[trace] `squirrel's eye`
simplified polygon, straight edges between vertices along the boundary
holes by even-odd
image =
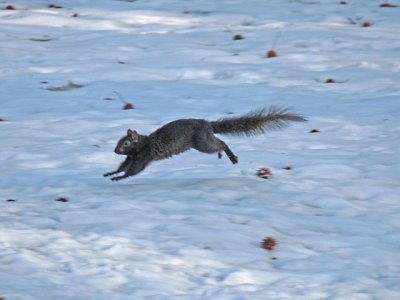
[[[124,144],[124,146],[130,146],[131,142],[129,141],[125,141]]]

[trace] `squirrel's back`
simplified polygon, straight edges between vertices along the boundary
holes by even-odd
[[[153,153],[153,157],[157,160],[166,158],[183,152],[193,147],[193,140],[194,136],[198,135],[205,131],[212,132],[211,123],[203,119],[179,119],[166,124],[161,127],[149,135],[149,141],[151,144],[151,149]]]

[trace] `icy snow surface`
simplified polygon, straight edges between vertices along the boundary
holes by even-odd
[[[33,300],[232,299],[292,299],[397,300],[400,295],[400,1],[390,0],[395,7],[379,7],[380,1],[354,0],[338,1],[312,0],[192,0],[134,1],[90,0],[20,1],[0,1],[0,187],[0,296],[8,300]],[[103,177],[102,173],[114,170],[123,158],[113,153],[114,144],[130,127],[146,135],[168,121],[188,117],[212,119],[243,114],[253,109],[272,105],[288,107],[308,117],[309,122],[252,138],[221,136],[239,157],[239,164],[233,166],[225,156],[221,159],[192,150],[168,160],[155,162],[139,175],[117,183]],[[259,247],[265,237],[273,237],[278,245],[271,251]],[[270,168],[273,174],[268,180],[254,175],[262,167]],[[277,58],[265,58],[266,51],[273,49],[279,54]],[[123,110],[124,101],[134,104],[137,109]],[[241,34],[245,39],[233,40],[234,34]],[[15,10],[3,10],[8,5],[13,5]]]

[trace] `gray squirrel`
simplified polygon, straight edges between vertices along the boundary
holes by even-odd
[[[208,121],[204,119],[180,119],[166,124],[149,135],[142,135],[130,129],[127,130],[127,135],[119,140],[114,151],[117,154],[127,156],[116,171],[105,173],[105,177],[124,172],[124,175],[112,177],[111,180],[116,181],[135,175],[144,170],[148,164],[154,161],[165,159],[188,150],[192,148],[204,153],[218,153],[218,158],[222,157],[223,150],[233,164],[238,163],[238,158],[232,151],[227,144],[213,134],[227,134],[239,136],[252,136],[261,134],[270,129],[278,129],[284,127],[289,122],[307,121],[304,117],[300,115],[292,113],[286,108],[280,108],[272,107],[269,109],[260,109],[239,117],[223,118],[216,121]]]

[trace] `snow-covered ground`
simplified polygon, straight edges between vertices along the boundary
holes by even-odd
[[[124,1],[102,0],[83,1],[73,0],[42,1],[17,0],[13,2],[0,1],[0,184],[0,296],[7,300],[34,300],[231,299],[287,299],[400,300],[400,1],[388,2],[399,7],[379,7],[384,2],[361,0],[334,1],[320,0],[202,0]],[[153,164],[137,176],[115,184],[101,175],[115,169],[123,158],[113,153],[114,145],[129,127],[146,135],[170,120],[190,117],[211,119],[239,115],[254,109],[271,105],[289,107],[307,117],[310,121],[253,138],[221,136],[239,157],[239,164],[233,166],[228,159],[192,151]],[[268,236],[278,241],[273,251],[261,248],[259,244]],[[268,180],[254,175],[262,167],[270,168],[273,174]],[[277,58],[265,58],[266,52],[273,49],[279,54]],[[124,102],[133,103],[137,109],[123,111]],[[244,39],[232,40],[239,33]],[[16,8],[4,10],[9,4]]]

